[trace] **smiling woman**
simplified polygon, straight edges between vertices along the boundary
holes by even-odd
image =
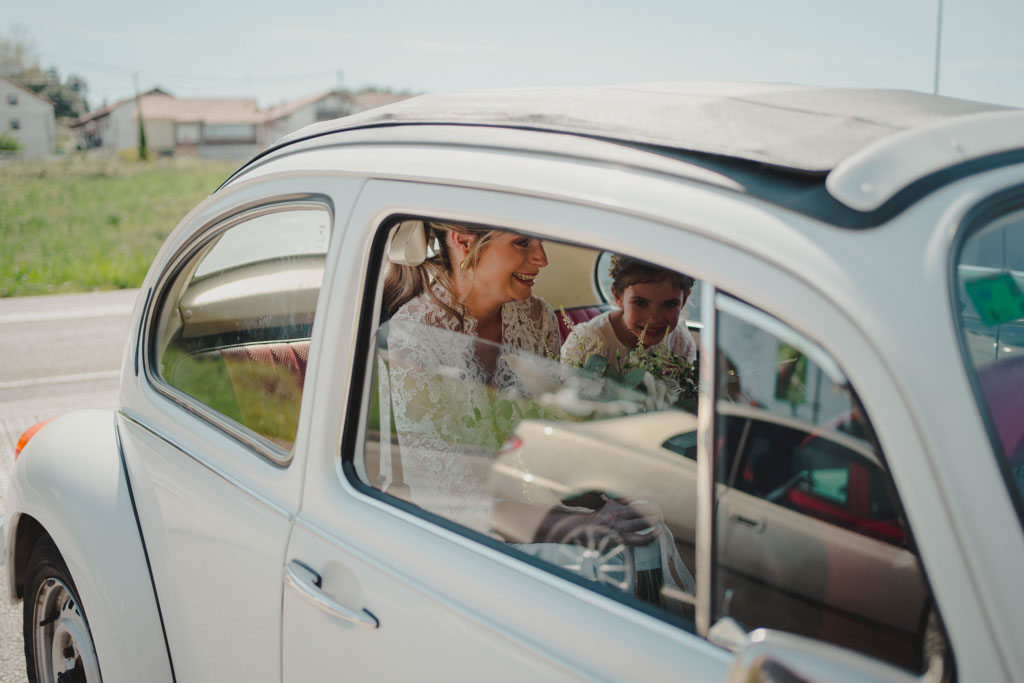
[[[463,417],[480,412],[478,392],[446,391],[442,401],[436,385],[438,369],[447,368],[463,382],[484,391],[509,389],[520,383],[509,356],[502,349],[540,355],[558,353],[558,326],[552,307],[531,293],[536,276],[548,261],[541,241],[529,236],[482,227],[436,222],[406,222],[416,248],[391,257],[383,297],[392,316],[387,334],[394,419],[402,451],[405,479],[416,503],[427,505],[425,498],[445,501],[445,509],[436,511],[476,530],[485,531],[489,520],[489,502],[464,466],[462,449],[451,449],[452,442],[497,448],[487,431],[467,436]]]

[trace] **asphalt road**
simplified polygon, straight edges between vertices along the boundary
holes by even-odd
[[[128,333],[130,313],[137,294],[137,289],[83,294],[0,299],[0,510],[4,509],[15,444],[24,430],[40,420],[83,408],[115,408],[120,369]],[[9,603],[7,582],[3,571],[0,575],[0,682],[15,683],[26,680],[21,621],[21,603]]]

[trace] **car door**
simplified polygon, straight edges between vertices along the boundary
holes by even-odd
[[[312,330],[333,221],[333,207],[352,202],[360,182],[334,182],[328,195],[294,192],[277,200],[273,184],[250,187],[246,195],[228,197],[197,218],[207,226],[179,242],[176,255],[156,282],[143,328],[137,383],[125,389],[117,422],[176,679],[200,681],[231,680],[280,681],[281,570],[285,546],[301,490],[301,467],[294,457]]]
[[[429,183],[369,181],[352,216],[330,274],[324,337],[332,339],[333,349],[318,358],[304,492],[284,561],[283,671],[286,679],[324,678],[342,667],[354,676],[722,679],[744,632],[761,627],[789,630],[820,642],[842,644],[917,673],[927,670],[931,654],[949,652],[918,554],[729,486],[727,424],[736,406],[769,407],[816,426],[797,441],[826,432],[824,425],[859,405],[851,401],[853,383],[867,387],[887,443],[898,445],[902,470],[910,481],[927,480],[924,448],[905,427],[910,421],[891,376],[865,341],[864,333],[803,279],[765,261],[756,251],[718,240],[716,228],[749,229],[749,242],[765,246],[758,230],[791,237],[799,230],[728,197],[674,185],[668,194],[675,216],[691,213],[697,227],[680,227],[601,207]],[[595,383],[536,354],[524,366],[522,391],[514,396],[474,384],[458,367],[442,364],[422,379],[444,419],[456,418],[447,443],[453,447],[434,451],[457,463],[470,482],[470,506],[452,506],[445,491],[420,487],[408,471],[392,367],[394,321],[381,311],[384,253],[412,251],[403,227],[420,221],[466,222],[635,257],[701,279],[700,404],[696,415],[603,374]],[[643,552],[601,521],[612,505],[653,504],[670,513],[656,518],[658,552]],[[896,634],[890,615],[845,610],[862,581],[854,567],[870,566],[880,584],[874,594],[899,593],[908,580],[915,588],[887,606],[910,631]],[[692,431],[696,419],[697,466],[685,457],[649,459],[668,435]],[[660,410],[679,426],[645,430],[628,415]],[[830,353],[798,332],[785,319],[819,332],[854,379],[847,381]],[[466,345],[457,330],[421,329],[440,349]],[[569,481],[558,478],[581,465],[594,469],[592,476],[574,477],[594,490],[566,497]],[[763,521],[765,542],[745,544],[735,525]],[[835,467],[819,468],[816,492],[838,494]],[[544,507],[545,518],[503,517],[502,510],[524,504]],[[805,583],[816,603],[802,609],[786,587]],[[831,379],[814,398],[812,362]],[[773,434],[766,448],[779,450],[794,437]],[[735,298],[744,294],[769,307],[779,318]],[[490,518],[462,514],[482,499]],[[746,333],[730,331],[728,316],[748,325]],[[759,564],[743,567],[742,552],[752,550]],[[551,461],[542,469],[522,466],[530,460]],[[612,432],[587,428],[588,419]]]
[[[303,502],[286,552],[282,668],[285,680],[318,680],[337,675],[394,679],[417,677],[490,680],[670,678],[685,670],[691,680],[721,680],[728,665],[728,654],[694,635],[692,620],[664,615],[597,582],[586,580],[528,554],[531,544],[510,544],[472,528],[404,491],[384,452],[398,447],[389,434],[379,370],[389,362],[378,346],[388,324],[380,316],[381,259],[391,229],[408,215],[479,222],[545,237],[585,236],[575,226],[585,226],[593,240],[618,234],[626,227],[653,246],[670,228],[593,208],[481,190],[373,180],[367,184],[349,224],[331,285],[326,325],[337,346],[320,361]]]

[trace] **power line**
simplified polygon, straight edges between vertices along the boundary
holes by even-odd
[[[934,68],[934,89],[933,94],[939,95],[941,51],[942,28],[943,18],[943,0],[938,0],[937,12],[936,45]]]
[[[269,83],[285,82],[305,78],[330,78],[337,75],[337,70],[331,70],[301,73],[277,74],[273,76],[232,75],[188,74],[169,72],[141,68],[137,70],[147,77],[185,79],[216,81],[239,81]],[[47,52],[42,54],[50,61],[70,62],[83,65],[106,69],[132,75],[136,69],[123,65],[116,65]]]

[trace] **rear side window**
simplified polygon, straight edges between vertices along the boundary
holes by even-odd
[[[274,459],[282,459],[294,442],[314,314],[323,276],[325,259],[330,233],[330,213],[321,206],[306,205],[259,210],[233,219],[219,229],[182,262],[175,277],[166,285],[155,328],[155,371],[166,384],[187,396],[191,405],[213,412],[231,429],[244,428]]]
[[[1018,510],[1024,515],[1024,372],[1024,211],[1017,210],[980,223],[970,232],[955,260],[957,319],[961,332],[965,361],[974,381],[980,411],[987,420],[991,439]]]
[[[868,416],[843,372],[826,352],[779,320],[728,296],[716,296],[716,336],[717,354],[715,543],[713,612],[715,620],[732,619],[746,631],[761,627],[792,632],[855,649],[911,670],[924,672],[933,656],[944,653],[944,640],[925,576]]]

